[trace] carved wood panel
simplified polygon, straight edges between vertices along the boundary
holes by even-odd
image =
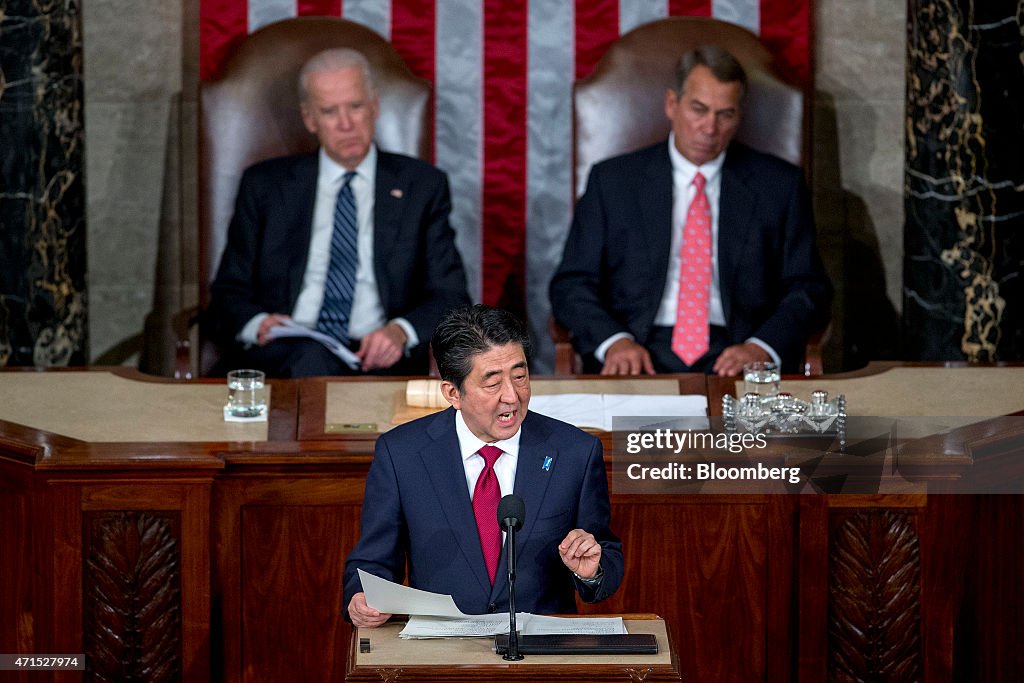
[[[159,513],[118,511],[86,513],[83,522],[85,543],[83,550],[84,649],[87,669],[86,681],[153,682],[182,680],[181,565],[178,512]]]
[[[921,571],[919,541],[913,513],[893,510],[863,510],[840,517],[833,529],[829,553],[829,640],[828,681],[919,681],[923,676],[921,626]]]
[[[345,654],[351,631],[342,616],[342,578],[346,556],[359,537],[359,507],[354,505],[252,505],[243,508],[241,520],[242,578],[243,670],[260,680],[283,681],[340,680],[344,676]]]
[[[768,555],[767,536],[769,517],[766,500],[758,498],[748,504],[727,502],[716,504],[694,496],[686,505],[681,497],[635,496],[627,504],[621,496],[613,502],[612,529],[623,539],[626,571],[620,590],[611,599],[593,605],[579,604],[581,612],[601,614],[654,612],[666,620],[677,648],[684,675],[701,680],[765,680],[767,667],[766,658],[780,653],[765,652],[768,593],[775,588],[766,583]]]

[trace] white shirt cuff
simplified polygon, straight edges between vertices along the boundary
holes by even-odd
[[[627,339],[634,340],[634,338],[629,332],[620,332],[609,337],[597,347],[594,354],[597,361],[603,364],[605,361],[605,355],[608,349],[612,345],[616,342],[622,339]]]
[[[249,320],[242,328],[236,336],[236,341],[245,344],[258,344],[258,335],[259,329],[262,323],[269,315],[268,313],[259,313]]]
[[[405,318],[395,318],[390,321],[400,326],[407,336],[407,340],[404,349],[407,352],[419,344],[419,340],[415,330],[411,324]]]
[[[752,337],[746,340],[749,343],[753,343],[759,346],[769,354],[773,362],[781,369],[781,361],[779,356],[775,350],[768,344],[756,337]]]

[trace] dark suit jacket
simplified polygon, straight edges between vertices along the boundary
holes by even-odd
[[[799,168],[735,142],[728,149],[722,170],[718,243],[719,282],[730,345],[755,336],[772,346],[780,354],[784,371],[797,372],[808,336],[827,321],[831,289],[820,262],[810,207]],[[619,332],[630,332],[641,345],[647,343],[664,288],[669,266],[673,193],[671,164],[666,141],[598,164],[591,169],[586,192],[578,202],[563,258],[550,286],[553,315],[572,332],[575,346],[581,354],[592,354],[605,339]]]
[[[378,438],[374,460],[368,474],[362,512],[360,540],[346,561],[344,607],[361,588],[356,568],[401,583],[408,560],[410,586],[451,595],[464,613],[477,614],[508,610],[508,592],[505,551],[501,557],[493,588],[487,575],[455,427],[455,411],[450,409],[396,428]],[[567,424],[529,411],[523,421],[514,490],[525,501],[525,524],[517,534],[516,609],[536,613],[575,613],[574,593],[591,602],[608,597],[618,588],[624,572],[621,544],[609,529],[610,506],[601,441]],[[559,558],[557,546],[574,527],[593,533],[602,546],[603,581],[592,589],[577,581]],[[548,471],[542,467],[546,457],[554,459]]]
[[[291,314],[300,292],[309,250],[318,171],[318,157],[316,153],[268,160],[246,169],[241,181],[226,246],[211,292],[207,321],[211,334],[219,343],[231,345],[244,324],[260,312]],[[465,275],[448,220],[450,197],[446,176],[433,166],[419,160],[378,150],[374,210],[374,272],[386,318],[404,317],[413,325],[424,348],[439,318],[448,309],[469,303]]]

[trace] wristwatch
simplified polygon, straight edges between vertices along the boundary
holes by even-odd
[[[599,584],[603,578],[604,572],[603,567],[599,565],[598,572],[592,578],[585,578],[573,572],[574,577],[588,587],[593,587]]]

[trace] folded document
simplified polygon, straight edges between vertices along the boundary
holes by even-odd
[[[352,351],[336,339],[320,331],[308,328],[289,319],[284,321],[270,329],[268,335],[271,340],[280,338],[295,337],[309,338],[319,342],[346,364],[349,368],[355,370],[359,369],[361,361]]]
[[[358,573],[368,605],[382,612],[410,615],[409,622],[400,634],[401,638],[480,637],[508,632],[509,619],[507,614],[467,615],[457,608],[451,595],[444,595],[412,588],[385,580],[359,569]],[[627,632],[621,618],[563,618],[517,612],[517,628],[523,635],[568,634],[622,634]]]

